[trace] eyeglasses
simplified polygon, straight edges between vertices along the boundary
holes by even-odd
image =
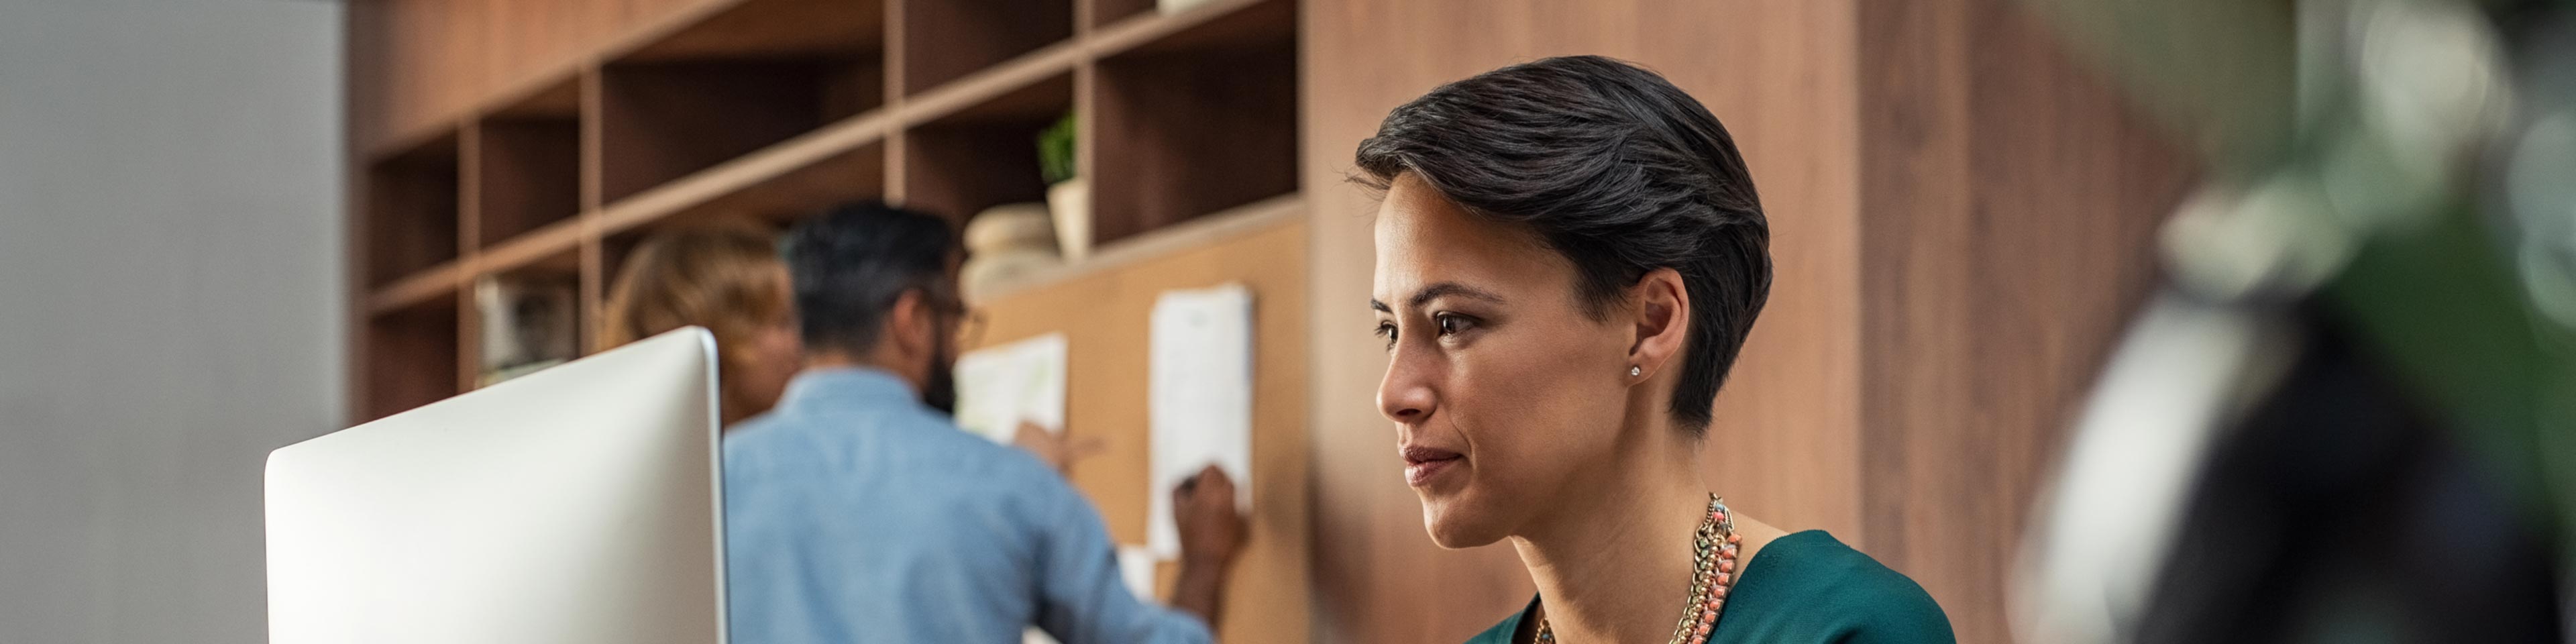
[[[985,314],[981,311],[969,308],[960,312],[958,319],[959,325],[957,338],[959,347],[975,347],[980,346],[983,334],[987,326]]]
[[[922,291],[933,307],[934,313],[958,321],[956,338],[959,347],[973,347],[979,345],[986,327],[986,318],[983,312],[970,306],[954,293],[925,287]]]

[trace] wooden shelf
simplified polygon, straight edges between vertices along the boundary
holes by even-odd
[[[489,248],[505,240],[556,222],[571,220],[581,211],[582,85],[577,78],[564,78],[517,102],[503,107],[477,121],[470,133],[476,169],[472,212],[477,248]]]
[[[1096,240],[1103,243],[1298,189],[1297,66],[1294,4],[1283,0],[1218,5],[1123,26],[1114,33],[1158,36],[1099,61],[1094,99],[1092,184]]]
[[[1140,234],[1096,248],[1088,258],[1059,267],[989,284],[977,293],[978,302],[1005,298],[1018,293],[1043,289],[1131,265],[1257,233],[1303,220],[1309,210],[1303,194],[1288,194],[1193,219],[1187,222]]]
[[[1045,200],[1047,187],[1040,170],[1037,149],[1039,134],[1072,110],[1073,76],[1066,72],[956,110],[909,129],[905,141],[905,204],[938,213],[961,225],[976,213],[994,205]]]
[[[436,297],[423,297],[417,302],[370,317],[363,326],[363,351],[369,367],[364,373],[365,400],[360,420],[371,420],[452,396],[462,391],[458,370],[461,363],[458,303],[453,282]]]
[[[707,3],[635,31],[556,75],[515,85],[445,130],[405,135],[405,143],[368,158],[362,214],[367,228],[367,344],[385,327],[416,331],[427,307],[448,311],[447,331],[471,344],[478,336],[471,286],[486,276],[550,276],[579,282],[584,318],[593,312],[629,250],[652,232],[720,220],[748,220],[776,229],[840,203],[892,195],[961,222],[991,205],[1045,199],[1036,157],[1036,134],[1079,105],[1087,111],[1077,145],[1094,197],[1096,253],[1084,263],[1008,284],[1010,290],[1040,289],[1098,271],[1293,220],[1305,203],[1297,193],[1296,0],[1218,0],[1164,15],[1147,0],[1102,0],[1089,31],[1078,29],[1072,0],[1006,0],[972,3],[913,0],[733,0]],[[403,390],[369,386],[394,397],[468,385],[480,366],[450,340],[441,354],[455,356],[440,386]],[[889,24],[901,24],[903,52],[887,51]]]
[[[603,233],[613,233],[671,218],[712,215],[728,210],[745,210],[759,216],[774,216],[780,208],[814,207],[882,194],[884,158],[882,145],[893,119],[882,110],[853,117],[793,140],[787,141],[609,204],[600,217]]]
[[[536,362],[569,360],[579,356],[585,344],[591,314],[580,295],[583,269],[578,249],[565,249],[502,267],[489,267],[475,279],[472,315],[466,319],[464,337],[471,341],[470,355],[464,356],[469,387],[477,387],[491,379],[494,371],[510,369]],[[491,323],[495,305],[509,309],[505,315],[516,324],[535,329],[533,336],[523,331],[519,337],[527,345],[515,356],[489,356],[486,344],[512,329],[495,328]],[[491,297],[516,298],[501,302],[486,301]],[[486,283],[500,288],[488,292]]]
[[[465,271],[459,262],[451,261],[402,279],[377,290],[368,297],[365,307],[369,315],[381,315],[417,306],[436,298],[453,296],[465,279]]]
[[[1147,351],[1138,349],[1156,292],[1236,282],[1260,292],[1256,422],[1262,511],[1250,525],[1260,535],[1239,565],[1256,584],[1232,595],[1227,641],[1304,641],[1307,616],[1303,536],[1304,316],[1307,197],[1299,192],[1299,0],[1214,0],[1166,14],[1150,0],[691,0],[644,3],[483,3],[432,26],[415,16],[383,15],[373,33],[434,42],[509,22],[502,32],[367,62],[375,84],[408,96],[435,85],[434,104],[463,106],[441,127],[390,133],[361,127],[352,223],[362,242],[353,252],[364,281],[350,345],[358,357],[353,415],[366,421],[460,393],[501,372],[593,350],[606,296],[635,248],[653,235],[694,225],[748,223],[775,231],[846,201],[888,197],[962,222],[995,204],[1045,200],[1038,134],[1072,114],[1077,170],[1093,191],[1096,241],[1086,259],[977,289],[978,302],[1007,337],[1059,331],[1074,338],[1068,362],[1073,431],[1143,446]],[[1142,541],[1146,460],[1141,448],[1087,462],[1074,477],[1122,541]],[[507,298],[502,285],[524,285],[552,309],[570,292],[571,351],[512,352],[500,343],[519,324],[495,313],[536,300]],[[448,84],[486,69],[510,78],[502,87]],[[420,57],[440,72],[409,72]]]
[[[1105,57],[1143,49],[1145,54],[1157,50],[1171,51],[1222,48],[1239,43],[1259,43],[1277,40],[1283,31],[1293,40],[1297,9],[1296,0],[1211,0],[1171,14],[1155,12],[1153,0],[1102,0],[1101,25],[1089,38],[1096,56]],[[1123,5],[1132,9],[1121,15],[1110,10]]]
[[[813,0],[751,0],[609,60],[600,72],[601,200],[611,202],[880,107],[884,95],[883,8],[876,2]]]
[[[945,84],[1026,53],[1069,39],[1074,35],[1073,0],[984,0],[939,2],[915,0],[903,3],[902,79],[906,96]]]
[[[1036,50],[907,99],[898,120],[907,127],[946,118],[954,112],[991,104],[999,97],[1015,93],[1037,84],[1053,82],[1058,75],[1069,74],[1080,62],[1083,49],[1075,43],[1065,43]]]
[[[380,287],[458,257],[461,187],[460,139],[452,130],[367,166],[363,202],[366,236],[367,284]]]
[[[514,237],[481,253],[472,264],[474,274],[486,274],[514,269],[577,252],[583,233],[582,222],[578,220],[563,220],[528,233]]]
[[[604,58],[626,62],[669,62],[715,59],[830,57],[883,49],[885,6],[878,0],[738,0],[713,4],[703,13],[681,17],[680,21],[638,33],[638,39],[612,46]]]

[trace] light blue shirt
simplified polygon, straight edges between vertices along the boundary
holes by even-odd
[[[1208,629],[1195,617],[1141,601],[1123,584],[1105,526],[1088,500],[1032,455],[960,430],[949,416],[923,405],[907,383],[886,372],[869,369],[814,369],[794,378],[775,410],[743,422],[723,438],[729,633],[733,644],[884,642],[1017,644],[1025,626],[1035,625],[1065,644],[1211,641]]]

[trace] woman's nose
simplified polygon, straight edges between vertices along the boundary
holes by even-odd
[[[1382,415],[1398,423],[1407,424],[1419,422],[1431,412],[1436,402],[1426,367],[1419,359],[1408,359],[1407,354],[1400,350],[1391,361],[1378,393],[1378,401]]]

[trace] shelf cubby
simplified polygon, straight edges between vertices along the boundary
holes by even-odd
[[[473,131],[475,143],[471,148],[478,164],[475,177],[477,248],[486,248],[553,223],[572,219],[581,212],[582,84],[569,77],[479,119]]]
[[[551,363],[578,357],[590,318],[579,294],[582,268],[577,249],[552,254],[506,270],[493,272],[475,280],[471,338],[477,343],[469,359],[478,386],[496,383],[502,375],[535,363]],[[517,349],[497,354],[488,346],[498,342],[512,343]],[[496,326],[496,322],[508,322],[514,326]],[[499,287],[488,290],[486,283]]]
[[[1297,61],[1295,3],[1284,0],[1221,2],[1177,15],[1207,18],[1098,61],[1094,94],[1092,183],[1095,243],[1107,243],[1203,215],[1298,191]]]
[[[1072,109],[1073,84],[1071,74],[1063,74],[1002,94],[908,129],[905,140],[905,204],[936,213],[962,224],[982,209],[1005,203],[1045,201],[1047,187],[1038,161],[1038,135]]]
[[[977,0],[971,1],[911,0],[903,3],[903,86],[908,97],[1010,59],[1071,38],[1074,24],[1072,0]]]
[[[884,93],[883,5],[869,0],[749,0],[609,60],[599,72],[603,199],[612,202],[882,106]]]
[[[369,164],[367,171],[364,206],[366,237],[366,284],[370,287],[382,287],[458,258],[460,211],[460,138],[451,130]]]
[[[378,313],[367,318],[363,335],[368,367],[365,371],[366,403],[361,420],[380,418],[452,396],[460,392],[459,319],[456,292],[451,288],[437,297],[426,298],[412,306]]]

